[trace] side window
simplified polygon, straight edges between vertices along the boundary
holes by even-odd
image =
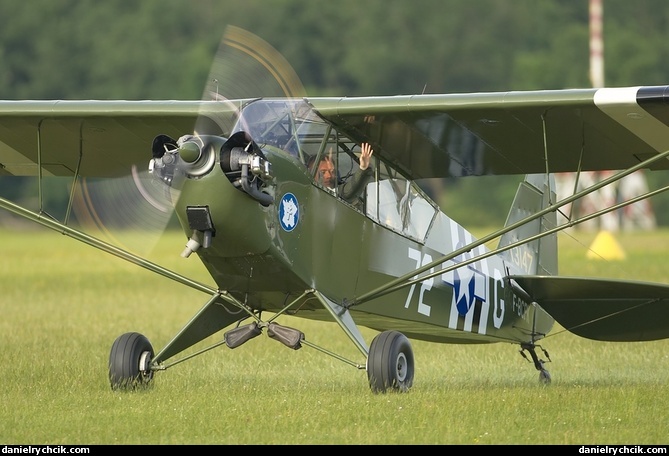
[[[428,231],[437,212],[437,209],[424,196],[414,182],[409,189],[407,204],[407,221],[405,229],[406,235],[422,241],[427,235]]]
[[[365,191],[366,195],[366,215],[378,223],[419,241],[424,240],[431,225],[437,210],[416,185],[382,163],[378,171],[376,180],[367,184]]]
[[[360,146],[356,144],[340,144],[337,164],[338,162],[339,196],[359,211],[364,212],[366,205],[366,196],[365,187],[373,179],[376,160],[372,155],[369,166],[365,171],[360,169]]]
[[[316,184],[350,204],[356,209],[363,212],[365,207],[365,185],[372,178],[375,160],[373,156],[369,169],[365,172],[361,172],[358,158],[360,151],[359,146],[340,136],[332,135],[323,142],[319,151],[310,157],[307,166]]]
[[[383,225],[401,232],[403,231],[405,218],[404,211],[409,181],[389,170],[382,171],[378,175],[378,179],[368,184],[366,191],[366,197],[367,205],[366,212],[369,217]]]
[[[347,152],[340,148],[338,152],[337,164],[339,180],[340,184],[345,182],[352,178],[355,173],[359,168],[359,164],[353,157],[354,151]],[[356,149],[360,149],[356,145]]]

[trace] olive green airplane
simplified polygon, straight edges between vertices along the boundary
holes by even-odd
[[[228,72],[233,55],[252,55],[273,77],[285,96],[226,96],[222,91],[232,78],[242,85],[256,70],[238,63],[238,76],[213,72],[201,101],[54,100],[0,101],[0,176],[37,176],[39,201],[43,200],[42,182],[54,176],[65,177],[71,185],[69,205],[62,219],[1,197],[0,207],[203,293],[203,305],[159,351],[135,327],[112,342],[109,358],[109,379],[112,390],[132,390],[152,384],[155,374],[215,347],[236,348],[264,334],[292,349],[312,348],[365,372],[372,392],[410,391],[416,367],[411,339],[450,344],[512,343],[537,371],[541,382],[552,381],[545,365],[551,359],[539,343],[552,331],[555,322],[578,336],[601,341],[650,341],[669,337],[669,288],[666,284],[558,276],[558,232],[665,190],[658,190],[558,225],[557,216],[563,207],[639,169],[664,170],[669,169],[669,86],[354,97],[307,97],[293,93],[295,82],[269,46],[237,29],[224,39],[219,56]],[[75,226],[70,214],[88,179],[102,180],[131,175],[137,192],[150,206],[173,209],[184,234],[184,243],[174,248],[186,260],[200,259],[216,286],[210,286],[163,267]],[[520,183],[503,228],[478,238],[445,214],[419,185],[423,179],[518,174]],[[335,322],[360,352],[360,360],[352,360],[311,342],[309,333],[276,321],[284,315]],[[613,176],[557,202],[554,173],[617,170]],[[360,326],[379,331],[370,343],[362,336]],[[200,345],[214,335],[218,341],[201,349]],[[372,157],[362,155],[365,145],[371,145]]]

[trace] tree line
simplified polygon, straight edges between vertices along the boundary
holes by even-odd
[[[329,95],[344,96],[520,90],[589,87],[589,1],[529,0],[200,0],[85,1],[80,0],[40,0],[33,2],[3,0],[0,4],[0,17],[4,18],[0,33],[0,99],[200,99],[215,52],[226,26],[235,25],[256,34],[276,48],[294,68],[310,96]],[[664,85],[669,82],[669,6],[665,0],[603,0],[605,80],[607,86]],[[485,187],[493,190],[481,196],[480,184],[466,179],[446,181],[430,187],[443,208],[464,223],[502,223],[519,178],[509,179],[487,179]],[[652,201],[660,225],[669,224],[669,197],[658,196]],[[4,177],[0,181],[0,194],[20,194],[24,189]],[[651,189],[661,185],[663,173],[647,174]]]

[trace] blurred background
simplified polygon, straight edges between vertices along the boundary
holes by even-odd
[[[280,51],[295,69],[310,96],[342,96],[552,89],[600,86],[669,85],[669,3],[664,0],[599,0],[601,24],[599,48],[601,74],[593,78],[592,65],[591,1],[527,0],[194,0],[90,1],[84,0],[0,1],[0,99],[200,99],[213,57],[226,26],[235,25],[256,34]],[[425,183],[426,190],[457,222],[482,226],[502,225],[521,175],[508,178],[469,178]],[[0,178],[0,195],[16,201],[36,192],[34,179]],[[655,197],[644,211],[654,217],[652,226],[669,224],[669,194]],[[649,173],[640,177],[652,190],[665,184],[666,173]],[[62,194],[54,191],[51,198],[62,198]]]

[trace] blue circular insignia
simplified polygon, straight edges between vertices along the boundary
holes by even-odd
[[[285,231],[290,232],[297,226],[299,219],[299,207],[297,199],[292,193],[285,193],[281,200],[279,208],[279,219],[281,226]]]

